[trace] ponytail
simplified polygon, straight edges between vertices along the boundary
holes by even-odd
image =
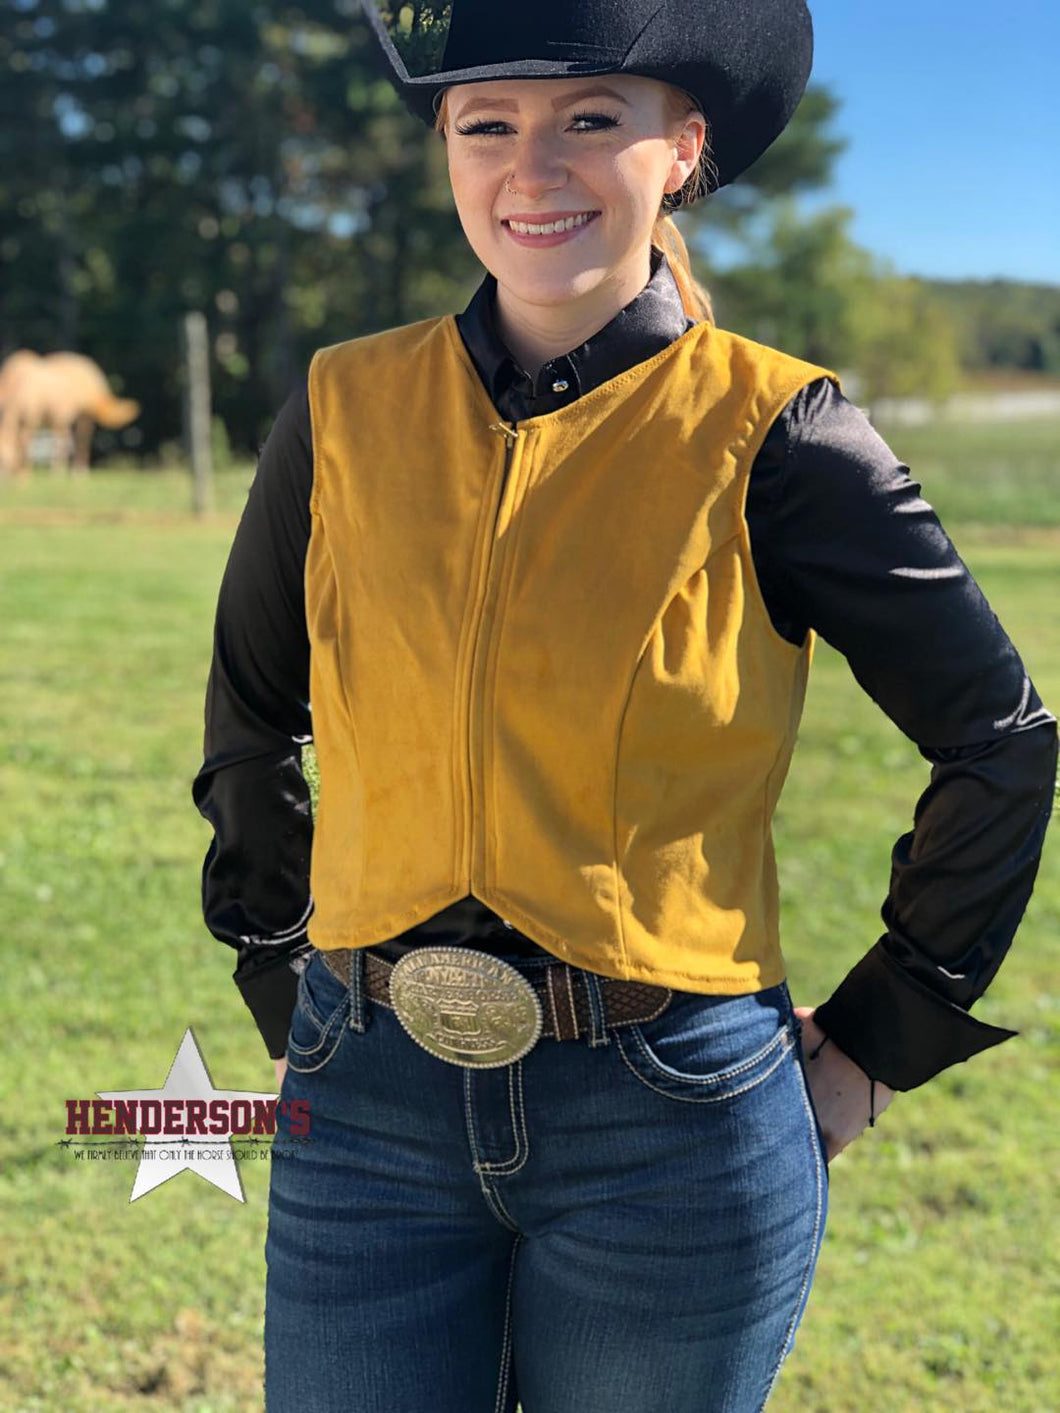
[[[652,247],[665,255],[681,296],[682,304],[686,315],[697,322],[715,323],[710,295],[694,276],[691,270],[689,254],[684,240],[672,216],[661,212],[655,222],[652,235]]]
[[[682,123],[690,113],[701,113],[706,122],[705,140],[696,166],[678,191],[665,194],[652,231],[652,246],[665,255],[679,290],[686,316],[698,322],[715,323],[710,295],[693,275],[687,247],[671,213],[717,190],[719,174],[712,154],[712,129],[709,119],[689,92],[672,84],[666,84],[666,109],[668,118],[676,125]]]

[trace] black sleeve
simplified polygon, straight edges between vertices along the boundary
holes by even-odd
[[[298,977],[310,949],[305,930],[313,905],[308,882],[313,826],[310,791],[302,771],[302,746],[313,738],[309,698],[309,649],[304,600],[304,566],[311,525],[309,506],[313,472],[307,384],[302,384],[283,406],[263,447],[220,586],[205,704],[204,762],[191,787],[195,805],[215,830],[202,870],[202,904],[205,923],[215,938],[238,951],[233,977],[273,1058],[284,1056]]]
[[[814,1014],[819,1026],[869,1075],[900,1091],[914,1088],[948,1067],[1019,1033],[975,1020],[967,1009],[984,992],[1003,961],[1032,893],[1051,809],[1058,755],[1056,717],[1044,707],[1014,647],[915,481],[862,413],[825,378],[802,388],[774,425],[753,470],[754,520],[749,490],[748,518],[759,580],[777,630],[797,644],[810,626],[846,657],[856,680],[932,765],[929,783],[915,806],[913,827],[893,845],[889,893],[880,912],[887,930]]]

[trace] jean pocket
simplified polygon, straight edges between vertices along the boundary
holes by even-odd
[[[679,1099],[714,1103],[738,1095],[760,1083],[779,1066],[796,1041],[787,987],[782,983],[758,992],[739,996],[714,996],[675,991],[669,1007],[656,1019],[615,1028],[614,1036],[625,1064],[647,1086]]]
[[[331,972],[318,952],[314,952],[299,977],[287,1046],[288,1068],[305,1074],[323,1068],[334,1056],[347,1028],[344,1023],[349,1007],[349,994],[345,985]]]
[[[802,1086],[804,1091],[806,1108],[812,1122],[814,1133],[826,1174],[829,1173],[829,1159],[827,1149],[827,1143],[810,1087],[802,1045],[800,1024],[796,1050]]]

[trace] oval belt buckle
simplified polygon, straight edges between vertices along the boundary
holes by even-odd
[[[462,947],[422,946],[410,951],[394,965],[389,982],[391,1005],[408,1034],[432,1055],[463,1067],[488,1068],[508,1065],[528,1053],[541,1034],[543,1023],[542,1007],[533,986],[514,966],[492,955]]]

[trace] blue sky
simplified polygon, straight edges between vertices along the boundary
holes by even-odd
[[[833,187],[804,206],[850,204],[857,214],[849,229],[856,243],[892,260],[901,273],[952,278],[1008,277],[1060,284],[1060,0],[1012,0],[1009,5],[968,0],[809,0],[815,28],[814,81],[829,85],[842,102],[835,128],[850,144],[837,163]]]

